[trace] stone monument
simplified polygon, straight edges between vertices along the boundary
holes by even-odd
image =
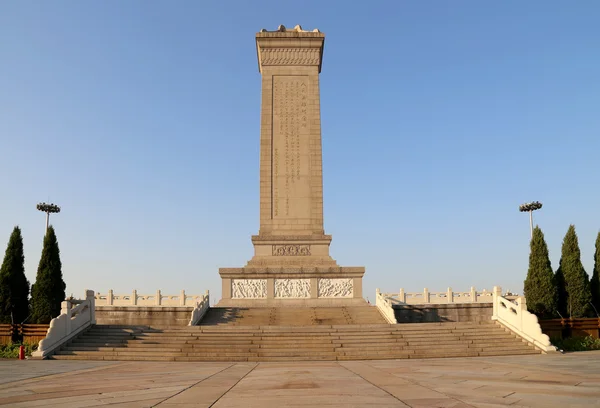
[[[335,306],[366,303],[362,297],[362,279],[365,267],[340,267],[328,252],[332,236],[325,234],[323,224],[323,196],[319,74],[321,70],[325,35],[318,30],[305,31],[299,25],[290,30],[280,25],[277,31],[262,30],[256,34],[258,65],[262,78],[262,94],[260,148],[260,229],[258,235],[252,236],[255,253],[252,259],[243,268],[220,268],[219,273],[222,279],[222,299],[218,306]]]

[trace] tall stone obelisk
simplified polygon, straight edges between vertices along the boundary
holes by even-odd
[[[252,237],[256,255],[242,268],[219,268],[223,286],[223,299],[219,305],[311,305],[356,303],[362,301],[362,278],[365,267],[339,267],[329,254],[331,235],[325,235],[323,224],[323,193],[319,74],[321,70],[325,35],[318,30],[304,31],[299,25],[290,30],[281,25],[276,32],[263,30],[255,35],[259,69],[262,76],[262,92],[260,154],[260,233]]]

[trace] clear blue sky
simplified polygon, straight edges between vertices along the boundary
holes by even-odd
[[[3,251],[14,224],[23,227],[27,277],[34,282],[43,237],[45,216],[34,209],[37,202],[51,200],[64,208],[52,221],[58,234],[67,291],[81,297],[84,287],[98,291],[177,293],[182,288],[193,294],[209,289],[216,300],[221,296],[218,267],[242,267],[254,253],[249,236],[258,232],[258,168],[260,92],[254,37],[261,28],[274,29],[280,24],[319,29],[326,34],[321,90],[326,232],[333,235],[331,253],[341,266],[366,266],[365,295],[373,302],[375,289],[408,291],[481,288],[497,285],[520,292],[527,270],[529,234],[528,217],[517,210],[520,203],[539,199],[545,207],[534,215],[546,236],[554,269],[558,266],[562,239],[570,223],[576,224],[585,268],[591,273],[594,240],[600,227],[600,52],[600,2],[518,1],[491,2],[377,1],[154,2],[113,0],[98,2],[36,1],[0,2],[0,243]]]

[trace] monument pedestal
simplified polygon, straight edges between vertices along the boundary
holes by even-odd
[[[263,30],[256,34],[257,53],[262,82],[260,151],[260,233],[252,237],[255,252],[253,258],[243,268],[220,268],[219,273],[222,279],[222,299],[217,306],[242,306],[246,307],[277,306],[337,306],[366,304],[362,297],[362,278],[365,271],[364,267],[340,267],[328,252],[332,237],[323,232],[323,193],[319,77],[321,67],[325,35],[317,30],[307,31],[298,26],[290,31],[281,25],[276,32]]]
[[[263,307],[286,306],[336,306],[359,305],[365,304],[362,294],[362,278],[365,271],[365,267],[312,267],[308,266],[294,267],[287,267],[257,268],[253,267],[235,268],[220,268],[219,273],[222,279],[222,299],[217,306]]]

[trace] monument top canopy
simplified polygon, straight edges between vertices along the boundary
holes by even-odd
[[[256,34],[256,42],[259,70],[263,74],[263,67],[272,66],[286,67],[312,66],[316,67],[319,73],[321,70],[322,58],[325,34],[316,29],[311,31],[303,30],[301,26],[297,25],[292,29],[288,29],[281,24],[276,31],[267,31],[265,28]]]
[[[283,25],[279,25],[276,31],[269,31],[265,29],[264,28],[260,30],[260,33],[277,32],[299,32],[306,33],[311,32],[316,33],[320,33],[320,31],[316,28],[311,31],[305,30],[304,31],[300,25],[296,25],[293,29],[288,29]]]

